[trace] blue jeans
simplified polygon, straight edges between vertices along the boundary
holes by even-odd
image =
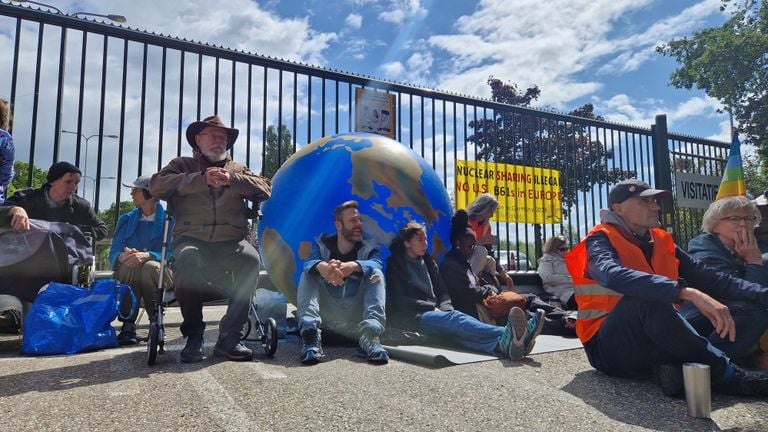
[[[297,291],[298,303],[298,319],[300,332],[310,328],[320,328],[324,320],[327,326],[342,333],[347,337],[355,338],[356,334],[350,334],[349,325],[353,323],[358,323],[355,332],[361,332],[366,329],[379,336],[383,332],[385,323],[385,307],[386,299],[384,277],[380,270],[375,269],[369,277],[365,278],[360,274],[354,274],[348,277],[342,286],[334,286],[328,283],[316,272],[302,274]]]
[[[745,356],[748,352],[759,340],[768,327],[768,310],[763,306],[755,302],[739,300],[726,300],[718,300],[729,308],[736,327],[736,339],[733,343],[729,340],[721,338],[714,330],[712,323],[690,302],[685,302],[680,311],[683,316],[699,334],[708,338],[710,343],[730,357],[737,359]]]
[[[205,328],[203,317],[203,303],[214,299],[229,298],[229,304],[226,314],[221,320],[218,344],[227,349],[237,344],[240,340],[243,327],[248,318],[249,304],[258,281],[260,260],[258,253],[254,247],[245,240],[237,241],[208,242],[183,236],[173,242],[173,252],[176,260],[174,268],[174,279],[175,294],[180,306],[183,319],[180,332],[186,337],[193,335],[203,335]]]
[[[450,312],[436,310],[423,313],[419,322],[419,331],[427,336],[446,340],[465,348],[493,355],[497,353],[496,349],[504,331],[504,327],[495,326],[483,323],[473,317],[456,310]]]
[[[656,364],[695,362],[707,364],[711,367],[711,376],[714,384],[726,376],[730,362],[727,356],[694,330],[692,326],[669,304],[650,301],[624,296],[603,322],[597,334],[584,345],[590,364],[596,369],[609,375],[630,376],[646,371]]]

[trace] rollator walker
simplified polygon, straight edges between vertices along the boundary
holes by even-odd
[[[169,199],[164,223],[163,238],[160,267],[160,275],[157,288],[154,293],[153,304],[146,307],[154,307],[156,311],[154,321],[150,322],[147,346],[147,363],[150,367],[156,364],[157,355],[165,353],[165,340],[164,315],[165,307],[175,300],[168,301],[164,300],[164,275],[169,265],[167,254],[169,247],[169,232],[172,215],[172,199]],[[269,317],[262,322],[258,314],[258,306],[255,302],[254,293],[257,287],[255,285],[252,289],[248,318],[241,332],[241,340],[245,340],[252,331],[256,332],[254,340],[259,341],[267,357],[273,357],[277,349],[278,337],[277,325],[275,319]],[[253,203],[253,207],[249,210],[251,218],[250,231],[250,242],[258,251],[257,232],[257,224],[261,217],[258,203]]]

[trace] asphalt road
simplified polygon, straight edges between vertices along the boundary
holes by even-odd
[[[501,360],[435,369],[393,360],[386,366],[372,366],[355,357],[353,347],[326,347],[327,361],[311,368],[299,365],[300,341],[295,337],[280,340],[275,358],[267,359],[259,348],[254,362],[240,363],[220,361],[212,357],[217,320],[223,313],[222,306],[206,307],[206,319],[214,321],[206,335],[205,353],[209,356],[203,363],[188,366],[177,361],[183,342],[178,333],[178,309],[171,309],[168,314],[169,350],[153,368],[146,365],[145,344],[76,355],[35,358],[19,356],[20,338],[13,336],[0,336],[0,420],[3,430],[14,431],[362,431],[381,430],[404,431],[616,431],[643,430],[682,431],[768,431],[768,399],[754,400],[715,395],[711,421],[687,417],[685,400],[666,398],[651,382],[613,379],[591,369],[581,349],[536,355],[522,362]]]

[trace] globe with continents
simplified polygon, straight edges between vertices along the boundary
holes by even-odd
[[[273,186],[272,197],[262,205],[263,217],[259,225],[260,246],[266,269],[272,282],[292,303],[296,304],[296,291],[304,260],[310,255],[314,239],[322,233],[335,233],[332,210],[346,200],[357,200],[363,220],[364,231],[381,245],[382,256],[385,261],[389,254],[388,247],[400,228],[409,221],[414,220],[426,225],[431,254],[439,260],[450,246],[449,237],[452,208],[445,186],[430,165],[414,151],[396,141],[379,135],[363,133],[351,133],[326,137],[313,142],[299,150],[283,164],[272,179]]]

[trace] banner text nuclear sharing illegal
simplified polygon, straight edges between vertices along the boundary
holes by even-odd
[[[498,163],[456,160],[456,208],[465,208],[479,195],[486,192],[495,196],[499,202],[499,207],[493,219],[502,222],[511,222],[549,224],[562,222],[562,199],[559,171],[541,168]]]

